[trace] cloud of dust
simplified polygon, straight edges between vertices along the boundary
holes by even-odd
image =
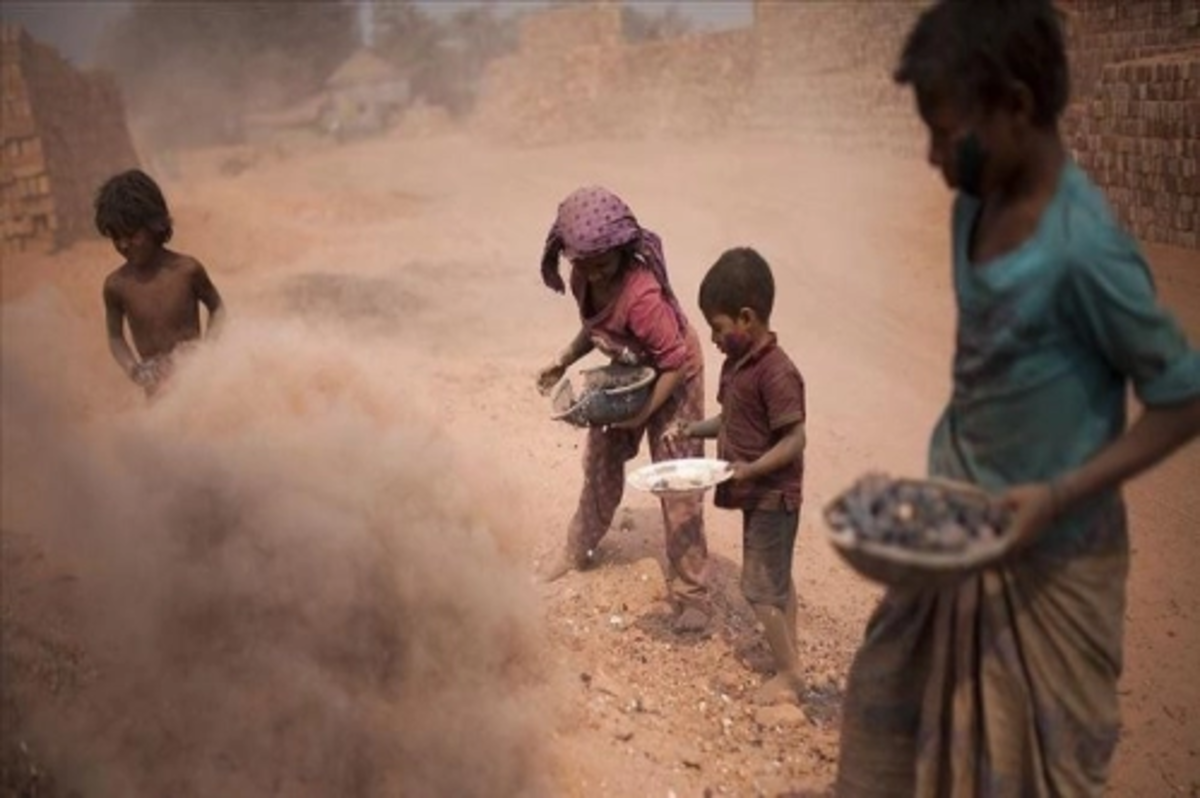
[[[520,520],[511,495],[485,501],[486,479],[470,473],[413,397],[424,394],[417,366],[392,350],[386,358],[331,331],[236,319],[220,339],[187,353],[171,386],[154,404],[81,416],[70,399],[101,366],[63,352],[50,369],[39,342],[82,335],[59,301],[42,300],[4,309],[2,345],[3,527],[34,538],[45,560],[76,575],[57,600],[65,605],[96,674],[69,700],[47,696],[22,710],[57,779],[88,796],[215,796],[536,795],[546,792],[543,742],[550,702],[544,686],[536,599],[520,563],[507,553]]]

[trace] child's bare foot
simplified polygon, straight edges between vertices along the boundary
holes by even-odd
[[[708,631],[710,618],[706,613],[695,607],[686,607],[674,621],[673,628],[675,632],[687,634],[699,634]]]
[[[582,555],[576,555],[565,549],[539,568],[537,574],[539,581],[546,583],[554,582],[575,570],[585,570],[591,566],[595,558],[590,551]]]
[[[779,673],[762,684],[754,694],[754,703],[761,705],[772,705],[784,703],[799,704],[803,685],[799,677],[791,674]]]

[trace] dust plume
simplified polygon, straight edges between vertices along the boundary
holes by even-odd
[[[65,345],[51,368],[41,344],[83,335],[58,298],[45,294],[4,309],[2,351],[4,704],[19,710],[25,731],[64,787],[86,796],[215,796],[537,795],[545,792],[541,725],[550,710],[543,683],[536,600],[520,565],[504,552],[520,521],[512,496],[503,496],[505,515],[490,510],[483,486],[425,420],[417,369],[393,351],[386,358],[327,329],[319,335],[300,327],[240,320],[218,340],[185,355],[176,379],[154,404],[86,415],[74,399],[101,365]],[[80,640],[81,651],[51,663],[66,640]]]

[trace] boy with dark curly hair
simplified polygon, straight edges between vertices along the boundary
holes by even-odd
[[[222,299],[203,266],[194,258],[165,248],[173,233],[172,221],[162,191],[152,178],[140,170],[129,170],[111,178],[99,189],[95,201],[95,224],[100,233],[111,240],[125,262],[106,278],[103,289],[109,350],[122,370],[151,397],[171,373],[172,355],[180,345],[201,338],[200,304],[208,310],[208,334],[216,333],[225,315]],[[127,323],[132,346],[124,333]]]

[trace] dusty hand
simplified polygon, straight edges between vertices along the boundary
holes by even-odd
[[[154,364],[146,361],[142,361],[134,366],[131,370],[129,376],[134,383],[142,387],[150,387],[158,381],[158,374]]]
[[[732,473],[732,481],[742,481],[755,478],[751,464],[743,461],[730,462],[729,468]]]
[[[1061,510],[1055,488],[1050,484],[1042,483],[1016,486],[1003,495],[1000,500],[1002,504],[1012,515],[1007,534],[1013,539],[1011,545],[1014,551],[1032,544],[1057,516]]]
[[[548,393],[563,377],[566,371],[566,367],[557,362],[542,369],[539,373],[537,380],[537,387],[540,393],[544,395]]]
[[[677,420],[666,429],[663,434],[664,441],[671,442],[676,442],[694,437],[691,423],[685,420]]]

